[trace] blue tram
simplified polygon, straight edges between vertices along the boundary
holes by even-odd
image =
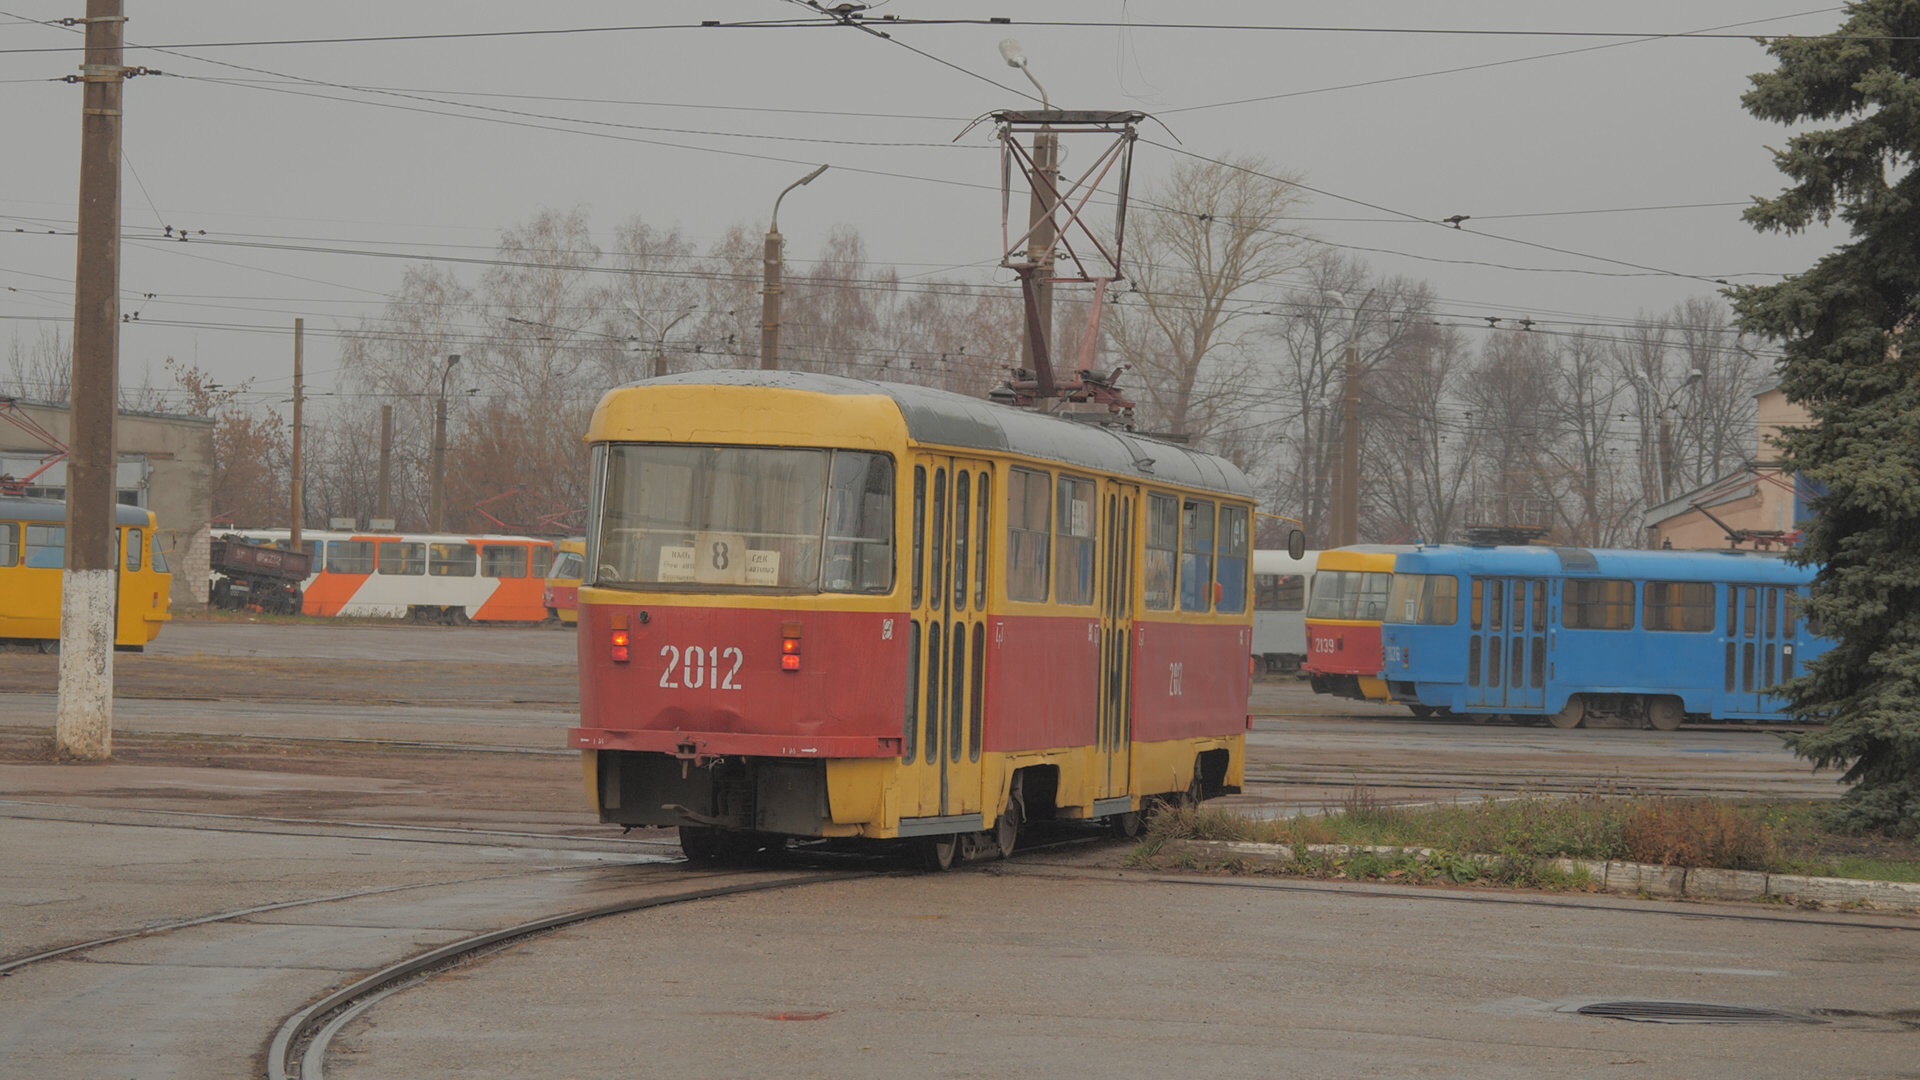
[[[1383,634],[1385,677],[1392,698],[1422,710],[1443,710],[1480,720],[1499,715],[1547,720],[1559,728],[1579,728],[1588,717],[1609,716],[1659,730],[1672,730],[1688,719],[1780,720],[1785,701],[1769,691],[1832,646],[1803,618],[1800,601],[1815,571],[1773,555],[1729,551],[1693,552],[1502,546],[1432,546],[1399,555]]]

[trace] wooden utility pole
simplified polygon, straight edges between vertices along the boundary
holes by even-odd
[[[304,513],[303,468],[303,318],[296,318],[294,332],[293,387],[292,410],[290,507],[290,548],[296,552],[301,550]]]
[[[387,520],[393,520],[391,494],[391,459],[393,443],[393,410],[391,405],[381,405],[381,439],[378,470],[377,517]]]
[[[73,343],[71,448],[67,461],[66,536],[55,747],[62,756],[92,761],[111,757],[114,646],[117,591],[116,497],[119,292],[121,135],[124,20],[122,0],[88,0],[82,73],[83,101]]]

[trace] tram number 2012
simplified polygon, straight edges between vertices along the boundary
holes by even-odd
[[[744,659],[743,650],[737,647],[709,647],[691,646],[683,648],[665,644],[659,653],[667,661],[659,682],[660,687],[670,689],[686,688],[691,689],[742,690],[743,686],[738,679]]]

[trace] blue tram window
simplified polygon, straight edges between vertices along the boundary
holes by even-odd
[[[1492,638],[1487,641],[1486,656],[1486,687],[1496,687],[1502,685],[1502,664],[1504,653],[1500,638]]]
[[[1471,588],[1470,611],[1470,628],[1475,631],[1483,629],[1483,598],[1484,584],[1482,579],[1477,578],[1472,581]]]
[[[1546,647],[1544,636],[1536,636],[1531,639],[1531,660],[1528,686],[1532,689],[1541,689],[1544,685]]]
[[[1525,668],[1525,651],[1526,639],[1516,635],[1512,640],[1512,653],[1510,662],[1508,666],[1509,680],[1509,685],[1514,688],[1522,687]]]
[[[1469,638],[1468,661],[1468,684],[1476,687],[1481,685],[1481,637],[1476,636]]]
[[[1497,579],[1487,582],[1487,595],[1488,629],[1492,631],[1502,631],[1505,607],[1503,587],[1505,583]],[[1496,676],[1491,682],[1497,686],[1498,680]]]

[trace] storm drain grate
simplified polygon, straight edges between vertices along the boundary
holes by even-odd
[[[1665,1023],[1740,1024],[1771,1023],[1820,1025],[1829,1022],[1804,1015],[1768,1009],[1700,1003],[1655,1001],[1614,1001],[1589,1004],[1573,1010],[1579,1014],[1644,1022]]]

